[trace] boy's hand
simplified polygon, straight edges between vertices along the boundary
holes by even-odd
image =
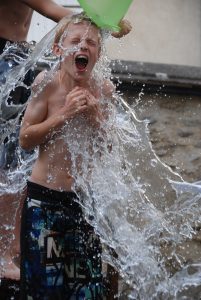
[[[101,119],[100,105],[99,104],[98,99],[97,99],[87,90],[85,91],[86,95],[87,103],[87,107],[85,113],[86,116],[90,122],[94,123],[94,125],[96,125],[100,123]]]
[[[62,109],[62,115],[64,115],[65,119],[72,118],[73,118],[77,115],[84,113],[85,117],[91,122],[91,125],[95,125],[95,126],[100,124],[101,118],[100,106],[97,99],[93,96],[89,90],[79,87],[75,87],[66,97],[66,101],[64,106]]]
[[[120,38],[126,35],[132,30],[132,26],[130,22],[128,20],[124,19],[122,19],[119,23],[118,25],[120,26],[120,31],[118,32],[114,32],[113,31],[112,36],[116,38]]]
[[[83,112],[87,109],[87,98],[86,93],[84,89],[79,87],[75,87],[66,97],[66,101],[64,107],[62,108],[62,112],[63,112],[65,117],[68,118],[74,117],[74,116]]]

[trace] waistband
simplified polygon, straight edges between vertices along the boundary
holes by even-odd
[[[27,54],[31,53],[35,47],[35,42],[19,41],[13,41],[0,37],[0,54],[1,54],[5,51],[2,51],[7,49],[8,48],[5,48],[7,42],[9,47],[13,49],[9,49],[8,50],[8,55],[11,50],[13,51],[11,52],[15,52],[17,53],[22,51],[23,52]]]
[[[80,207],[79,203],[75,202],[75,200],[79,200],[78,199],[77,195],[73,192],[69,191],[59,191],[51,189],[30,181],[27,181],[27,196],[30,198],[44,202],[59,204],[67,205],[72,207],[72,205],[78,207],[76,208]]]

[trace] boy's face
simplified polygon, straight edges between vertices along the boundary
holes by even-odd
[[[86,21],[82,21],[82,22],[74,24],[75,23],[70,23],[67,29],[67,33],[68,34],[64,33],[64,38],[62,44],[62,51],[61,55],[64,55],[64,62],[62,66],[69,75],[75,80],[81,80],[89,78],[92,70],[99,57],[100,49],[100,37],[98,28],[97,28]],[[78,50],[68,55],[68,50],[71,50],[77,46]]]

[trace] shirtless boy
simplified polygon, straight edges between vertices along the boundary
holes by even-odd
[[[4,48],[7,41],[16,42],[20,43],[26,41],[28,31],[30,27],[31,20],[34,10],[47,17],[57,22],[67,15],[71,15],[72,11],[57,4],[51,0],[10,0],[6,1],[4,0],[0,0],[0,54],[2,53]],[[5,258],[5,270],[4,277],[16,279],[20,278],[19,277],[19,270],[12,262],[9,254],[8,254],[11,250],[7,249],[7,253]],[[122,20],[120,24],[121,28],[120,32],[116,33],[112,33],[114,37],[121,37],[127,34],[131,30],[131,26],[126,20]],[[16,65],[16,61],[4,60],[2,59],[0,62],[0,71],[3,77],[8,69],[8,65],[11,69]],[[1,196],[2,200],[2,206],[5,201],[5,205],[4,209],[7,209],[7,203],[19,198],[20,203],[20,198],[24,199],[24,195],[12,195]],[[11,252],[15,255],[19,252],[17,242],[15,246],[16,249],[13,248]],[[32,77],[31,79],[28,73],[27,76],[27,85],[31,84]],[[18,231],[19,216],[16,223],[16,231],[15,235],[17,236]],[[23,96],[19,99],[23,103],[27,100],[27,96]],[[7,159],[5,158],[2,162],[2,166],[7,164]],[[7,155],[10,153],[4,153]],[[18,239],[16,236],[16,241]],[[68,1],[65,2],[68,4]],[[18,213],[20,213],[20,209]]]
[[[24,53],[28,53],[28,48],[23,46],[22,42],[26,41],[27,36],[32,16],[34,10],[57,22],[63,18],[64,16],[72,14],[72,11],[57,4],[51,0],[32,0],[28,1],[18,0],[0,0],[0,54],[2,54],[7,41],[16,42],[19,44],[18,56],[22,51],[22,57],[24,57]],[[3,267],[3,274],[0,275],[4,280],[0,283],[6,284],[6,278],[18,280],[19,279],[20,271],[12,261],[11,256],[15,256],[19,255],[19,230],[20,216],[18,216],[16,221],[15,232],[16,240],[4,250],[5,246],[2,243],[5,243],[4,238],[1,242],[1,259],[3,259],[4,266]],[[9,166],[16,166],[16,154],[7,149],[15,149],[18,142],[9,138],[4,141],[4,148],[0,154],[0,165],[1,171],[9,169]],[[1,219],[1,223],[7,223],[6,219],[13,219],[12,203],[18,199],[19,203],[23,201],[25,196],[24,194],[20,192],[16,194],[8,194],[0,196],[1,208],[4,211],[5,221]],[[17,65],[16,56],[9,52],[8,56],[2,57],[0,61],[0,84],[4,84],[6,73]],[[12,92],[12,98],[14,103],[18,104],[27,102],[28,96],[28,91],[24,88],[20,87],[14,92]],[[25,78],[25,84],[30,85],[33,80],[33,72],[28,72]],[[1,235],[6,237],[8,235],[8,231],[5,232],[1,227]],[[0,115],[2,119],[7,118],[4,113]],[[20,209],[17,214],[20,215]]]
[[[99,102],[100,91],[91,74],[100,54],[100,30],[87,18],[81,15],[73,17],[62,26],[55,36],[54,53],[59,56],[61,61],[59,69],[52,80],[47,83],[43,90],[32,97],[26,109],[20,132],[20,143],[22,148],[29,150],[39,146],[38,157],[33,167],[31,175],[27,185],[28,195],[23,208],[21,236],[21,275],[22,299],[103,299],[103,290],[101,266],[101,247],[99,239],[95,234],[92,227],[86,223],[74,189],[74,181],[71,170],[72,165],[71,154],[68,150],[68,141],[64,138],[66,128],[77,119],[80,126],[93,128],[93,132],[100,130],[100,124],[104,121],[105,117]],[[112,96],[113,86],[110,82],[105,82],[101,90],[107,97]],[[43,72],[38,75],[33,86],[34,92],[41,83],[47,74]],[[66,55],[66,49],[71,49],[78,46],[75,52]]]

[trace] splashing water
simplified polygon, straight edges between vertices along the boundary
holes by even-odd
[[[69,122],[64,131],[63,138],[71,154],[72,164],[72,174],[75,179],[74,189],[78,195],[88,222],[93,225],[103,244],[103,260],[116,268],[121,276],[122,286],[118,296],[123,299],[188,299],[185,293],[191,288],[200,287],[201,266],[199,262],[186,264],[185,251],[181,251],[196,233],[196,229],[200,223],[201,208],[200,204],[201,186],[200,182],[192,184],[184,182],[182,178],[163,163],[159,159],[154,152],[149,139],[148,124],[139,120],[133,111],[121,96],[116,93],[113,101],[100,96],[100,102],[109,117],[102,125],[98,133],[84,123],[75,119]],[[52,78],[59,65],[58,59],[46,60],[45,56],[51,53],[51,48],[55,32],[54,28],[20,64],[8,72],[5,81],[0,90],[2,143],[7,136],[16,131],[22,113],[27,104],[11,106],[6,103],[12,90],[23,85],[23,79],[28,70],[35,67],[38,61],[47,63],[49,69],[44,78],[37,95]],[[8,169],[2,173],[0,183],[0,204],[6,201],[5,194],[20,192],[24,187],[32,165],[37,155],[37,151],[23,156],[18,146],[17,148],[18,164],[14,169]],[[94,71],[94,77],[101,86],[104,79],[110,77],[109,61],[103,48],[103,53]],[[2,257],[13,238],[12,229],[15,222],[5,218],[2,211],[0,216],[4,221],[0,228],[8,233],[1,251]],[[3,108],[9,109],[9,116],[15,116],[10,120],[5,120]],[[16,199],[13,204],[11,211],[15,217],[18,205]],[[65,50],[67,56],[79,48]],[[77,161],[79,157],[83,157],[78,167]]]

